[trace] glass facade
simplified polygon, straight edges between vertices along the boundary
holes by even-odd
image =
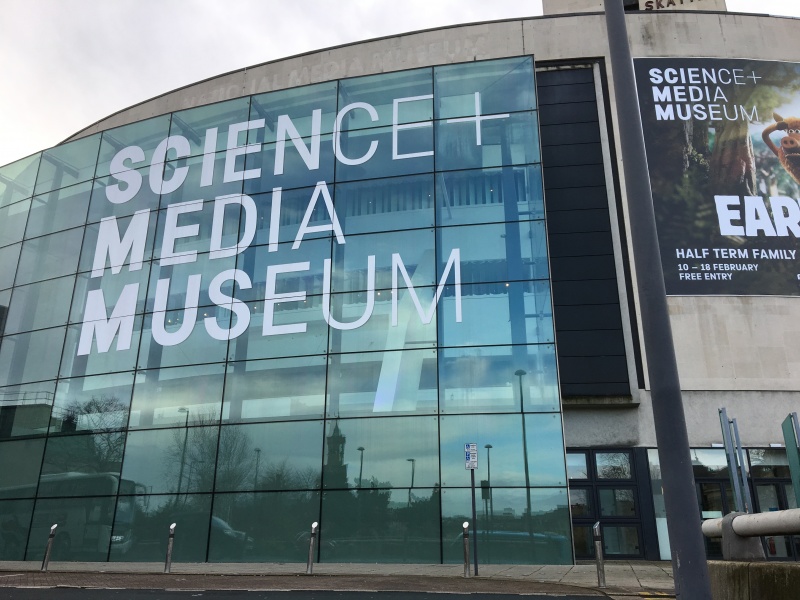
[[[321,522],[319,557],[322,561],[459,562],[461,522],[470,519],[470,474],[464,467],[464,443],[478,443],[481,560],[500,563],[571,563],[572,545],[555,351],[533,59],[522,57],[354,78],[242,98],[165,115],[86,137],[0,168],[0,560],[40,559],[51,523],[60,523],[53,560],[161,561],[169,523],[177,522],[175,561],[299,561],[305,558],[311,521]],[[600,499],[602,510],[619,511],[629,505],[622,493]]]

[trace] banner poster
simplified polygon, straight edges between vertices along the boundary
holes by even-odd
[[[638,91],[667,295],[800,295],[800,112],[800,65],[793,63],[726,59],[664,58],[635,60]]]

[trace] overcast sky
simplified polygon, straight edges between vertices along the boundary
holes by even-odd
[[[3,0],[0,21],[0,67],[4,70],[0,96],[0,166],[54,145],[75,132],[116,111],[178,87],[228,71],[308,51],[381,36],[452,24],[541,14],[541,0],[340,0],[336,3],[329,0]],[[800,0],[728,0],[729,10],[800,17]]]

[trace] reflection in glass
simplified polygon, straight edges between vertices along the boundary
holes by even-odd
[[[343,131],[390,125],[394,122],[402,124],[431,121],[433,117],[433,98],[429,97],[401,102],[397,106],[397,118],[394,117],[394,99],[407,99],[433,95],[432,69],[426,68],[345,79],[340,81],[339,102],[340,110],[355,100],[369,104],[376,111],[377,119],[373,120],[368,111],[360,108],[348,111],[340,126]]]
[[[217,464],[215,491],[230,491],[319,489],[320,485],[323,431],[323,421],[298,421],[287,423],[271,423],[225,426],[221,427]]]
[[[144,219],[139,216],[126,216],[117,218],[111,225],[104,225],[111,236],[116,236],[122,239],[132,227],[137,228],[137,224],[146,222],[147,233],[141,257],[143,261],[149,261],[153,255],[153,242],[155,237],[156,223],[156,213],[152,210]],[[101,224],[96,222],[86,226],[84,230],[84,236],[78,268],[80,272],[93,271],[97,253],[105,249],[102,245],[98,246],[98,241]],[[130,253],[114,253],[113,257],[108,251],[99,255],[98,265],[102,264],[104,270],[103,275],[110,275],[114,270],[118,272],[130,270],[131,266],[137,266],[139,257],[133,258]],[[140,220],[133,223],[134,218]]]
[[[631,474],[630,455],[626,452],[597,452],[595,455],[598,479],[631,479]]]
[[[161,562],[166,554],[168,527],[176,522],[175,540],[172,558],[177,562],[205,562],[211,509],[211,495],[144,495],[118,496],[110,547],[110,560],[121,562]],[[127,491],[120,492],[141,494],[145,489],[139,483],[128,484]]]
[[[751,476],[755,478],[771,478],[775,477],[784,478],[791,478],[786,450],[782,448],[762,448],[748,450]]]
[[[15,244],[0,248],[0,289],[5,289],[9,288],[13,285],[15,276],[18,266],[18,260],[22,245],[21,243]]]
[[[83,323],[84,319],[93,318],[103,319],[104,315],[98,313],[87,315],[86,308],[91,292],[99,289],[102,293],[102,299],[105,306],[105,317],[109,318],[113,314],[120,316],[128,316],[128,314],[141,314],[145,309],[145,302],[150,271],[150,262],[145,262],[141,269],[132,271],[124,267],[118,274],[99,277],[92,277],[90,272],[79,273],[76,278],[75,289],[73,296],[69,319],[71,323]],[[124,288],[129,285],[137,285],[136,296],[136,301],[133,312],[124,309],[125,304],[120,302]]]
[[[297,140],[297,145],[287,136],[283,149],[283,162],[282,171],[277,163],[277,144],[264,144],[259,151],[246,155],[244,169],[248,171],[260,170],[260,176],[244,180],[243,193],[250,195],[270,192],[277,187],[281,187],[284,191],[295,188],[315,187],[318,182],[332,183],[334,179],[334,165],[335,161],[332,143],[332,135],[324,134],[317,137],[306,137]],[[298,146],[304,149],[298,150]]]
[[[25,200],[0,208],[0,247],[21,241],[24,233],[29,211],[31,200]]]
[[[138,353],[139,342],[142,326],[142,316],[135,316],[132,321],[129,347],[125,348],[128,343],[128,337],[118,333],[111,342],[108,351],[98,352],[96,336],[93,337],[90,354],[77,356],[81,331],[81,325],[75,325],[68,327],[61,363],[60,373],[61,377],[71,377],[133,370],[136,365],[136,357]]]
[[[30,156],[4,166],[0,167],[0,208],[32,196],[36,177],[41,156],[41,152]]]
[[[569,495],[572,517],[586,517],[591,518],[594,514],[594,509],[591,497],[591,488],[576,488],[571,486],[569,489]]]
[[[151,369],[188,364],[223,362],[227,352],[227,345],[224,340],[214,339],[207,331],[205,320],[209,319],[222,330],[227,331],[230,327],[231,312],[227,308],[218,306],[204,307],[148,314],[144,316],[141,346],[138,359],[138,369]],[[153,320],[160,320],[162,340],[167,340],[172,345],[163,345],[153,338]]]
[[[103,562],[107,560],[114,512],[115,497],[93,497],[83,498],[38,499],[35,506],[26,555],[26,560],[40,560],[44,553],[50,527],[55,523],[59,524],[58,533],[55,537],[51,557],[52,561],[80,561]]]
[[[0,439],[45,435],[50,421],[50,417],[55,387],[55,381],[41,382],[0,388]]]
[[[100,140],[100,134],[96,134],[75,141],[59,145],[44,152],[36,179],[35,195],[58,189],[77,183],[90,180],[94,174]]]
[[[26,439],[0,442],[0,465],[14,465],[14,468],[0,468],[0,498],[31,498],[35,496],[45,442],[45,439]]]
[[[613,555],[639,555],[639,539],[638,528],[634,526],[612,526],[606,525],[602,527],[603,548],[604,554]]]
[[[280,115],[288,118],[301,137],[310,137],[313,132],[313,112],[318,109],[321,113],[319,133],[324,134],[333,132],[336,110],[338,81],[331,81],[323,83],[261,94],[251,97],[250,120],[265,119],[265,127],[248,131],[248,143],[272,143],[276,141],[277,126]]]
[[[16,285],[31,283],[74,273],[77,269],[83,235],[83,231],[80,227],[70,230],[27,240],[22,245],[16,279]]]
[[[137,146],[144,152],[144,161],[135,163],[130,160],[124,161],[123,168],[141,167],[145,164],[149,165],[152,160],[153,152],[159,143],[169,136],[170,115],[162,115],[157,117],[104,131],[100,145],[96,177],[101,177],[113,172],[119,172],[119,167],[111,169],[111,161],[121,149],[130,146]]]
[[[58,383],[50,427],[51,434],[58,433],[93,432],[102,431],[107,432],[125,428],[128,420],[128,409],[130,402],[133,372],[71,379],[63,379]]]
[[[588,479],[588,471],[586,453],[576,453],[568,452],[566,455],[566,462],[568,477],[570,479]]]
[[[48,439],[43,461],[38,492],[38,497],[105,496],[117,494],[125,435],[121,432],[108,431],[100,434],[53,437]]]
[[[636,517],[636,509],[635,494],[633,488],[599,488],[598,491],[601,516],[632,517]]]
[[[83,225],[85,223],[92,186],[91,182],[86,182],[71,187],[53,191],[47,194],[34,197],[31,201],[31,206],[25,234],[26,239]]]
[[[24,560],[26,543],[28,537],[30,521],[33,511],[34,500],[22,500],[0,501],[0,561],[19,561]]]
[[[228,145],[228,129],[231,124],[248,122],[250,98],[245,97],[227,101],[205,105],[173,113],[170,128],[170,135],[182,136],[188,140],[192,156],[204,153],[207,129],[218,127],[215,150],[220,151],[225,151]],[[237,142],[242,146],[245,141],[245,135],[241,133]]]
[[[127,184],[121,182],[114,176],[100,177],[94,180],[92,194],[89,206],[87,222],[92,223],[108,217],[122,217],[129,216],[140,210],[149,210],[154,211],[158,209],[159,201],[159,193],[153,191],[149,183],[150,167],[143,167],[135,170],[142,179],[141,184],[136,194],[129,200],[121,204],[115,204],[109,201],[107,190],[109,186],[118,186],[123,193],[128,189]],[[155,165],[155,169],[162,169],[162,165]]]
[[[21,332],[62,325],[66,325],[69,308],[69,302],[64,300],[71,297],[75,279],[72,275],[25,286],[15,287],[6,317],[5,330],[5,335]]]
[[[524,414],[524,424],[523,433],[526,437],[527,463],[529,478],[526,484],[533,486],[566,486],[566,477],[564,465],[564,449],[560,414]]]
[[[0,385],[11,385],[55,378],[58,370],[59,357],[64,342],[65,328],[58,327],[33,332],[14,335],[7,335],[0,340]]]
[[[399,132],[396,149],[397,155],[411,155],[401,159],[395,158],[393,137],[395,129],[391,127],[382,127],[370,129],[358,129],[342,132],[340,136],[341,154],[357,164],[346,164],[340,161],[336,161],[336,180],[340,182],[426,173],[434,171],[434,128],[430,126],[405,129]],[[370,160],[362,162],[368,155]]]
[[[202,179],[205,161],[205,156],[195,156],[171,160],[163,165],[163,183],[161,187],[162,194],[159,201],[160,209],[164,210],[173,204],[205,201],[212,202],[217,197],[227,195],[238,195],[242,193],[242,173],[245,169],[245,154],[229,159],[228,152],[219,152],[214,155],[213,166],[211,171],[212,183],[205,185]],[[163,193],[169,189],[168,184],[175,178],[183,179],[180,186],[172,192]],[[226,180],[225,173],[226,166],[239,174],[239,178],[232,180]],[[186,215],[179,218],[179,225],[187,224],[195,222],[194,215]],[[161,237],[163,233],[163,227],[159,226],[158,249],[161,244]],[[205,240],[210,239],[206,233]]]

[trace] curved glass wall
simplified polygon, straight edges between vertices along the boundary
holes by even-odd
[[[461,523],[470,517],[470,472],[464,468],[464,443],[478,444],[478,532],[483,562],[558,563],[572,560],[547,254],[533,61],[525,57],[370,76],[263,94],[177,112],[73,141],[0,169],[0,560],[40,559],[51,523],[59,523],[54,560],[154,561],[163,559],[168,524],[177,522],[175,561],[303,561],[311,521],[321,521],[319,558],[324,561],[459,562]]]

